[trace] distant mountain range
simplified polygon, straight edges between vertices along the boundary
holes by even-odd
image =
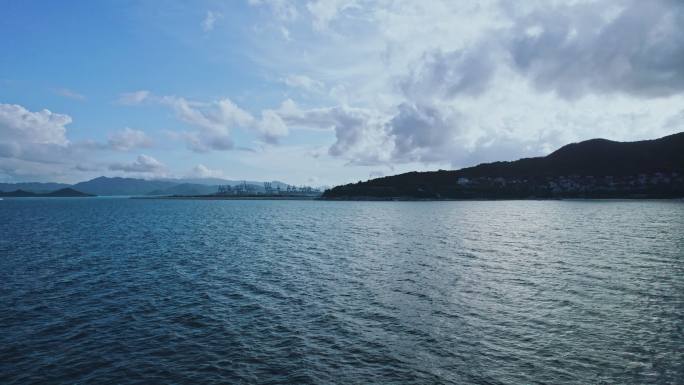
[[[567,145],[545,157],[527,158],[509,162],[494,162],[453,171],[411,172],[336,187],[325,192],[322,197],[329,199],[469,199],[572,198],[639,198],[684,197],[684,132],[657,139],[632,142],[618,142],[602,139],[595,139]]]
[[[25,182],[27,183],[0,183],[0,192],[7,192],[11,191],[20,190],[37,193],[43,193],[50,192],[64,188],[70,187],[70,184],[54,183]]]
[[[104,196],[127,195],[199,195],[216,193],[219,185],[229,185],[233,186],[240,185],[243,181],[228,180],[215,178],[167,179],[149,180],[132,178],[110,177],[103,176],[71,185],[58,183],[0,183],[0,192],[12,192],[18,190],[40,194],[62,189],[69,188],[88,194]],[[264,191],[263,182],[245,181],[244,183],[252,186],[255,191]],[[277,181],[271,182],[273,188],[286,188],[287,184]]]
[[[0,197],[89,197],[94,195],[85,193],[75,190],[71,188],[64,188],[49,192],[39,193],[27,191],[19,189],[17,190],[6,192],[0,192]]]

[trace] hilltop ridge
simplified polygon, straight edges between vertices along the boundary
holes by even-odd
[[[491,199],[602,197],[684,197],[684,132],[657,139],[631,142],[620,142],[603,139],[594,139],[566,145],[546,156],[481,164],[476,166],[450,171],[410,172],[336,187],[325,192],[323,197],[327,199]]]

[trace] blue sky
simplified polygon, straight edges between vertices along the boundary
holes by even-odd
[[[30,1],[1,1],[0,37],[0,181],[79,181],[101,175],[151,178],[166,177],[215,176],[233,179],[280,180],[296,184],[333,185],[407,171],[463,167],[486,161],[543,155],[566,143],[596,137],[625,140],[654,138],[682,130],[684,119],[684,39],[678,28],[684,23],[684,5],[675,1],[530,1],[522,5],[502,0],[462,2],[440,1],[285,0],[185,1],[86,1],[48,2]]]

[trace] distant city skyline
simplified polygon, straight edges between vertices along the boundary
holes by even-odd
[[[172,2],[100,1],[39,2],[30,0],[2,3],[0,70],[0,182],[81,182],[101,175],[151,179],[215,177],[236,180],[281,181],[298,185],[329,186],[409,171],[459,168],[484,162],[545,155],[564,144],[598,137],[627,141],[657,138],[684,130],[684,3],[672,0],[470,1],[257,0]]]

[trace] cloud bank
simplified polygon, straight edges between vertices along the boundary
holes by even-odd
[[[424,2],[400,1],[387,2],[327,1],[312,1],[298,8],[299,20],[282,23],[289,28],[305,29],[307,24],[316,37],[288,49],[301,51],[302,60],[285,60],[285,70],[316,82],[316,75],[325,77],[329,90],[329,106],[286,111],[282,106],[279,113],[288,130],[315,127],[334,131],[335,139],[327,153],[347,160],[349,164],[384,165],[415,162],[456,167],[487,161],[542,155],[565,143],[600,136],[618,140],[633,140],[657,137],[684,129],[673,124],[684,100],[684,3],[672,0],[564,1],[518,3],[507,1]],[[284,54],[279,47],[267,46],[276,57]],[[297,105],[290,99],[284,107]],[[332,90],[345,90],[344,97]]]
[[[197,165],[193,174],[211,176],[218,163],[247,162],[260,170],[271,168],[301,175],[321,164],[334,168],[320,173],[331,183],[346,182],[346,178],[393,173],[397,170],[461,167],[482,162],[543,155],[568,142],[600,137],[618,140],[636,140],[659,137],[684,130],[684,2],[673,0],[563,0],[514,2],[510,0],[436,0],[425,2],[410,0],[273,0],[248,0],[246,23],[231,31],[245,35],[226,37],[218,24],[231,8],[215,4],[204,14],[188,13],[188,22],[198,41],[184,35],[182,43],[219,61],[229,56],[243,72],[211,74],[239,78],[240,87],[184,92],[183,82],[133,84],[130,92],[111,97],[114,110],[145,116],[177,141],[164,144],[141,129],[125,128],[101,133],[94,139],[73,140],[66,132],[76,114],[56,113],[38,106],[32,110],[16,104],[0,104],[0,172],[9,175],[58,174],[67,167],[85,172],[92,169],[149,175],[168,173],[182,161]],[[53,90],[63,96],[78,99],[79,94],[65,89]],[[131,118],[120,126],[150,128]],[[125,158],[142,148],[146,154],[132,160]],[[79,138],[91,128],[78,127]],[[168,157],[160,148],[177,152]],[[281,158],[294,159],[288,166]]]

